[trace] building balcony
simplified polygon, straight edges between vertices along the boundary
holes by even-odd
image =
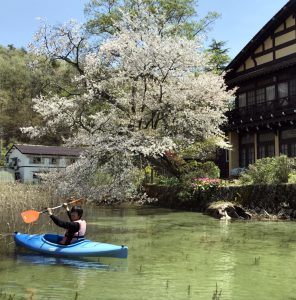
[[[267,101],[234,109],[228,112],[227,115],[229,122],[230,127],[240,126],[248,124],[254,124],[258,125],[258,123],[272,122],[287,121],[296,119],[296,97],[294,96],[292,97],[287,97],[278,99],[271,101]]]

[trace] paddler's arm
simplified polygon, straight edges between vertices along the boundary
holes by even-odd
[[[56,225],[65,229],[67,229],[72,232],[78,232],[80,228],[80,226],[78,222],[69,222],[61,220],[58,217],[54,216],[51,209],[48,209],[48,214],[49,212],[50,217]]]
[[[63,203],[63,206],[66,210],[69,220],[71,221],[71,215],[70,210],[68,204],[69,203]]]

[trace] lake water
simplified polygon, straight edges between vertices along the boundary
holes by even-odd
[[[223,299],[244,300],[285,299],[289,300],[296,299],[296,274],[295,270],[296,254],[296,223],[292,222],[220,221],[194,212],[178,212],[169,210],[149,208],[130,209],[114,209],[90,208],[87,214],[88,228],[88,238],[120,245],[125,243],[129,248],[129,257],[125,260],[108,258],[83,260],[60,259],[13,251],[14,245],[11,238],[5,241],[12,247],[10,254],[1,258],[0,267],[0,299],[91,299],[114,300],[144,300]],[[42,216],[43,222],[48,222],[48,216]],[[34,232],[38,226],[34,225],[30,232]]]

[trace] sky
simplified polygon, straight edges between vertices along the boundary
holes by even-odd
[[[220,41],[226,41],[226,46],[229,50],[230,57],[234,58],[261,28],[289,1],[287,0],[198,0],[198,10],[200,17],[204,16],[210,11],[215,11],[220,13],[221,17],[216,21],[208,35],[208,43],[213,39]],[[63,23],[71,19],[81,22],[85,22],[84,9],[84,5],[90,0],[0,0],[0,45],[6,46],[11,43],[16,47],[26,47],[32,39],[33,34],[37,31],[39,23],[38,18],[45,18],[51,24]]]

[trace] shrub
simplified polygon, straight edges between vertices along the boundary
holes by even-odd
[[[296,184],[296,171],[292,171],[289,175],[288,179],[288,183],[295,184]]]
[[[215,166],[215,163],[211,161],[203,162],[198,162],[194,160],[188,162],[183,166],[181,170],[182,176],[189,177],[190,179],[195,178],[203,178],[207,177],[208,178],[219,178],[220,176],[220,170],[216,164]]]
[[[193,184],[192,184],[195,190],[199,190],[204,191],[214,188],[220,185],[221,181],[220,179],[201,178],[194,178],[193,180]]]
[[[194,161],[190,161],[184,166],[182,170],[182,174],[180,178],[180,192],[177,197],[183,201],[187,201],[191,200],[193,196],[197,191],[200,192],[207,190],[210,190],[212,186],[216,186],[217,180],[216,178],[220,176],[220,171],[218,167],[212,161],[204,162],[205,163]]]
[[[179,180],[175,177],[169,177],[161,175],[157,175],[155,179],[155,183],[160,185],[173,186],[179,184]]]
[[[250,165],[246,171],[240,175],[239,181],[243,184],[270,184],[287,183],[288,181],[289,175],[292,171],[295,164],[295,159],[286,157],[288,156],[284,156],[277,157],[269,157],[257,160],[254,164]]]

